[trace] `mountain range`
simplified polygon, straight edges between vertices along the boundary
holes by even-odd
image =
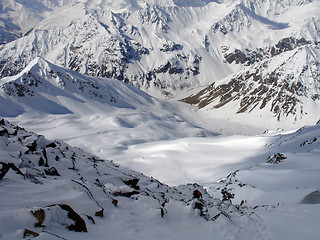
[[[320,239],[319,216],[320,191],[319,187],[320,91],[320,0],[314,0],[45,0],[2,0],[0,7],[0,239],[161,239],[257,239],[261,240],[282,239]]]
[[[298,127],[316,122],[319,117],[314,110],[318,108],[319,84],[319,1],[301,0],[269,1],[140,1],[48,1],[18,1],[12,0],[1,3],[1,32],[2,44],[0,48],[0,76],[4,77],[19,74],[34,58],[41,57],[54,64],[68,68],[87,75],[118,79],[143,90],[155,97],[166,99],[181,99],[185,102],[193,104],[212,115],[224,118],[226,110],[237,121],[254,115],[257,123],[261,118],[275,119],[270,127]]]

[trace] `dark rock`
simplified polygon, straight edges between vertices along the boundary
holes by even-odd
[[[126,180],[128,181],[123,180],[124,183],[129,186],[137,190],[138,190],[141,188],[138,186],[137,185],[139,181],[139,179],[135,178],[134,179]]]
[[[301,204],[320,204],[320,191],[317,190],[317,191],[312,192],[304,197],[300,203]]]
[[[0,180],[5,176],[10,169],[14,170],[16,173],[24,176],[24,175],[20,170],[20,169],[16,167],[13,163],[9,163],[1,162],[0,163],[2,166],[0,170]]]
[[[67,226],[67,227],[70,231],[83,232],[87,232],[87,229],[85,221],[81,218],[81,216],[74,211],[69,205],[65,204],[59,204],[59,207],[64,210],[68,212],[68,218],[72,219],[75,223]]]
[[[195,209],[203,210],[204,206],[204,204],[199,202],[195,202],[194,206],[194,210]]]
[[[51,205],[44,209],[41,208],[37,210],[31,212],[33,215],[38,221],[39,222],[35,223],[35,227],[45,227],[43,224],[47,212],[50,216],[50,209],[53,207],[60,207],[60,208],[62,212],[66,211],[67,213],[67,217],[75,222],[73,223],[75,224],[67,225],[68,224],[62,222],[61,224],[65,226],[68,230],[72,231],[81,232],[87,232],[86,224],[79,214],[76,213],[69,205],[65,204],[53,204],[55,205]],[[53,214],[57,214],[55,210]]]
[[[55,167],[50,167],[52,168],[44,169],[46,175],[53,176],[60,176],[60,175],[56,169]]]
[[[167,42],[169,43],[164,43],[162,47],[160,49],[161,52],[169,52],[181,50],[183,49],[183,46],[179,44],[172,42]]]
[[[162,65],[157,68],[154,69],[154,72],[157,73],[164,73],[168,72],[168,71],[171,67],[171,63],[168,61],[166,64]]]
[[[5,127],[4,129],[0,129],[0,136],[4,136],[8,137],[9,135],[9,133],[7,129]]]
[[[303,38],[299,39],[297,39],[293,37],[289,37],[287,38],[281,39],[278,43],[273,46],[270,51],[272,57],[273,56],[278,55],[284,52],[292,50],[296,48],[297,47],[305,45],[311,43]]]
[[[232,53],[228,54],[225,57],[226,61],[230,64],[235,61],[236,64],[242,63],[242,64],[246,62],[247,60],[248,62],[248,58],[246,56],[241,50],[237,49]]]
[[[95,215],[96,216],[103,217],[104,216],[103,211],[104,213],[104,209],[100,209],[102,210],[96,212]]]
[[[25,146],[32,152],[34,152],[36,150],[37,146],[37,145],[36,141],[31,142],[33,143],[29,143]]]
[[[40,210],[31,211],[31,212],[33,215],[38,221],[34,226],[37,227],[45,227],[42,224],[45,218],[45,211],[42,209],[38,209]]]
[[[119,200],[114,199],[113,198],[112,203],[115,207],[117,207],[118,201]]]
[[[132,191],[130,192],[117,192],[113,194],[116,196],[121,196],[129,198],[134,195],[141,193],[137,191]]]
[[[23,238],[25,238],[29,236],[36,237],[40,236],[39,235],[39,234],[35,232],[28,229],[25,229],[23,234]]]
[[[45,162],[43,158],[41,156],[38,163],[40,167],[41,166],[45,166]]]
[[[267,163],[270,163],[277,164],[281,162],[283,162],[283,160],[287,158],[288,157],[286,157],[282,154],[281,153],[277,153],[277,154],[272,155],[274,156],[269,156],[267,160]]]
[[[232,199],[233,197],[234,199],[234,194],[230,192],[232,190],[225,188],[224,187],[221,191],[222,196],[222,200],[224,201],[228,201]]]
[[[46,145],[46,148],[51,148],[49,147],[54,148],[57,146],[54,142],[53,142],[51,143]]]
[[[165,212],[164,208],[162,208],[160,209],[161,213],[160,211],[161,215],[162,219],[163,218],[165,214]]]
[[[95,222],[94,218],[88,215],[87,216],[88,220],[90,220],[94,225],[95,223]]]

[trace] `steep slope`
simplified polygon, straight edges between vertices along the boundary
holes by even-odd
[[[35,57],[40,56],[56,64],[64,66],[80,72],[95,76],[110,77],[129,82],[133,85],[145,90],[146,89],[158,96],[162,96],[168,94],[185,89],[200,82],[195,76],[199,75],[199,68],[202,58],[192,47],[188,47],[184,50],[182,44],[167,36],[173,22],[172,15],[176,9],[166,9],[156,6],[149,6],[132,12],[116,13],[109,11],[91,9],[86,6],[78,5],[63,10],[45,20],[25,37],[3,47],[1,55],[2,62],[1,67],[1,76],[5,76],[17,74]],[[78,9],[77,14],[70,14],[74,9]],[[67,14],[76,17],[66,17]],[[182,81],[185,77],[189,81]],[[199,44],[202,49],[201,39]],[[177,19],[181,15],[174,17]],[[219,64],[222,69],[223,64]],[[199,14],[190,12],[194,15]]]
[[[296,131],[286,132],[281,131],[268,133],[257,136],[222,136],[202,138],[186,138],[169,141],[156,142],[136,145],[128,149],[128,156],[133,158],[131,166],[135,169],[142,169],[146,173],[173,185],[186,182],[197,182],[204,185],[208,192],[214,197],[223,193],[224,198],[231,200],[233,204],[238,204],[245,209],[249,207],[252,219],[242,219],[245,226],[238,232],[230,232],[224,236],[233,239],[294,239],[298,240],[305,238],[317,240],[320,235],[319,225],[320,221],[318,213],[320,209],[319,185],[320,177],[319,173],[320,133],[319,121],[318,124],[302,128]],[[253,231],[262,235],[250,236]],[[238,220],[233,219],[233,224],[238,225]]]
[[[37,58],[26,67],[21,73],[16,76],[0,79],[0,116],[8,118],[13,122],[43,134],[52,139],[60,139],[107,159],[112,151],[115,155],[122,152],[129,145],[137,143],[164,140],[190,136],[206,136],[216,134],[201,127],[200,122],[194,124],[196,117],[191,118],[191,121],[185,119],[181,105],[157,100],[138,89],[116,80],[86,76],[73,71],[53,65],[41,58]]]
[[[251,237],[255,239],[299,239],[303,237],[316,240],[320,237],[318,212],[320,202],[318,185],[319,179],[319,124],[303,128],[291,133],[272,136],[258,136],[254,137],[234,136],[215,138],[193,138],[147,144],[135,147],[135,152],[139,154],[152,165],[158,164],[151,161],[159,157],[186,161],[182,168],[187,169],[191,150],[194,158],[201,161],[211,155],[211,160],[205,163],[207,166],[203,172],[193,168],[188,169],[197,173],[193,178],[191,174],[189,180],[202,178],[206,191],[199,184],[192,184],[170,187],[154,179],[97,157],[59,141],[52,141],[14,125],[1,118],[0,123],[0,198],[2,203],[0,209],[0,239],[45,238],[86,239],[90,238],[105,239],[106,235],[118,239],[138,239],[145,238],[160,239],[174,237],[193,240],[196,236],[202,239],[223,239],[227,238],[247,239]],[[201,217],[197,209],[193,209],[198,201],[193,199],[192,192],[198,188],[202,193],[205,206]],[[174,168],[175,161],[167,161],[167,168]],[[209,175],[207,169],[211,169],[216,173]],[[232,147],[234,155],[228,155]],[[220,161],[230,157],[232,161]],[[168,174],[164,171],[162,177]]]
[[[103,104],[117,107],[134,108],[128,101],[129,99],[124,100],[119,94],[121,90],[120,84],[118,90],[112,89],[113,81],[109,80],[103,85],[96,79],[81,75],[69,70],[57,67],[40,58],[35,58],[19,75],[2,79],[1,84],[2,96],[6,96],[7,100],[20,105],[25,111],[29,108],[35,111],[39,108],[39,111],[54,114],[62,114],[75,113],[76,110],[81,111],[81,108],[90,108],[85,105],[91,101],[99,106]],[[128,91],[131,91],[130,97],[136,97],[146,102],[152,103],[153,99],[145,94],[137,94],[133,88],[127,87]],[[14,108],[2,108],[2,115],[10,115],[9,111],[14,111]],[[83,105],[76,109],[72,109],[78,104]],[[22,97],[24,101],[19,101]]]
[[[211,239],[213,232],[217,239],[223,239],[225,234],[232,235],[245,226],[240,220],[245,219],[254,219],[247,209],[234,205],[230,205],[230,201],[213,198],[199,185],[192,184],[176,187],[170,187],[154,179],[128,169],[116,165],[110,161],[104,160],[58,141],[50,141],[43,137],[11,124],[2,118],[0,124],[0,146],[1,150],[0,159],[0,197],[1,201],[0,214],[0,239],[49,239],[53,238],[74,239],[105,239],[106,235],[115,239],[139,239],[143,238],[162,239],[172,236],[187,239],[192,239],[198,235],[203,239]],[[203,200],[193,200],[193,193],[196,189],[201,191]],[[222,231],[220,227],[234,220],[240,225],[232,224]],[[261,231],[250,231],[250,235],[260,238]],[[197,215],[201,205],[202,215]]]
[[[200,108],[210,111],[213,115],[226,118],[232,118],[236,121],[248,121],[252,120],[252,124],[269,126],[300,127],[317,122],[320,118],[319,112],[320,76],[319,59],[320,55],[319,46],[305,43],[301,46],[293,47],[288,38],[286,45],[280,43],[271,49],[271,56],[265,60],[258,59],[258,63],[250,65],[253,60],[245,55],[236,55],[243,57],[235,58],[228,57],[234,61],[240,61],[247,62],[249,66],[245,68],[238,73],[221,81],[212,84],[199,92],[184,99],[182,101],[196,105]],[[283,50],[277,50],[276,46],[282,46]],[[261,119],[257,123],[253,119]],[[268,122],[263,120],[268,118]]]

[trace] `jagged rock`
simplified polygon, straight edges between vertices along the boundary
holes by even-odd
[[[168,43],[164,43],[162,47],[161,46],[160,51],[164,52],[168,52],[182,50],[183,48],[183,46],[179,44],[172,42],[166,42]]]
[[[287,51],[290,51],[298,47],[312,43],[304,38],[297,39],[293,37],[289,37],[281,40],[276,44],[273,46],[271,48],[270,52],[271,56],[275,56]]]
[[[35,223],[35,227],[45,227],[42,225],[45,218],[45,213],[44,209],[37,209],[39,210],[31,211],[31,212],[33,215],[38,221],[39,222]]]
[[[95,216],[103,217],[104,215],[104,209],[102,209],[100,210],[96,212],[95,211]]]
[[[308,45],[299,47],[280,57],[267,59],[248,67],[219,84],[213,83],[199,92],[181,100],[181,101],[196,105],[200,108],[208,107],[209,104],[211,109],[225,108],[228,106],[237,106],[237,110],[233,113],[238,114],[256,112],[252,115],[264,115],[269,116],[271,112],[273,117],[280,122],[290,119],[291,124],[296,124],[304,119],[309,118],[311,113],[309,105],[305,107],[304,102],[310,102],[317,104],[318,100],[313,100],[313,96],[317,94],[320,90],[318,83],[319,79],[318,71],[319,67],[318,60],[314,59],[316,55],[311,52],[317,52],[318,47]],[[298,62],[300,62],[296,68],[291,67]],[[275,61],[280,58],[282,61]],[[270,71],[265,70],[270,68]]]
[[[127,192],[115,192],[114,195],[117,196],[121,196],[129,198],[134,195],[140,194],[140,192],[136,191],[131,191]]]
[[[53,142],[51,143],[46,145],[46,148],[55,148],[57,145]]]
[[[38,237],[39,235],[39,233],[33,231],[28,229],[25,229],[23,234],[23,238],[25,238],[30,236],[34,237]]]
[[[285,157],[282,153],[278,153],[276,154],[272,155],[274,156],[269,156],[267,160],[267,163],[270,163],[277,164],[281,162],[284,162],[282,161],[288,157]]]
[[[52,168],[44,169],[46,175],[53,176],[60,176],[60,175],[55,167],[50,167]]]
[[[42,228],[40,232],[49,232],[54,229],[76,231],[84,232],[88,231],[85,220],[94,223],[93,216],[89,209],[94,209],[98,206],[100,211],[97,211],[94,215],[98,217],[104,217],[104,207],[117,206],[119,200],[119,208],[111,210],[111,214],[118,212],[122,214],[126,209],[131,207],[132,213],[143,219],[145,212],[138,208],[133,207],[142,203],[151,210],[157,213],[157,217],[165,217],[165,214],[172,210],[172,206],[177,206],[184,212],[181,208],[185,207],[188,208],[188,204],[192,198],[192,193],[197,189],[201,190],[205,206],[200,213],[205,219],[209,221],[219,212],[224,211],[231,216],[236,216],[250,214],[253,209],[248,209],[247,213],[234,208],[231,201],[221,201],[210,196],[206,190],[199,185],[195,184],[182,185],[175,187],[170,187],[154,179],[137,172],[122,167],[114,164],[110,161],[103,161],[96,157],[61,142],[56,141],[56,147],[45,148],[51,143],[44,138],[37,142],[37,149],[33,152],[30,151],[27,155],[23,153],[27,144],[41,138],[34,133],[30,133],[24,130],[19,130],[17,136],[9,135],[6,139],[9,145],[1,145],[2,151],[13,156],[10,157],[19,162],[23,162],[19,166],[23,172],[30,173],[38,176],[48,169],[38,165],[39,156],[43,153],[43,148],[46,149],[46,156],[59,171],[61,182],[63,186],[54,183],[54,178],[48,177],[43,182],[44,189],[53,190],[52,192],[44,193],[47,198],[41,199],[41,202],[49,204],[53,200],[49,198],[50,194],[57,192],[57,196],[53,199],[59,199],[59,202],[70,202],[70,197],[65,195],[67,189],[75,198],[71,202],[79,200],[82,204],[76,204],[80,211],[72,209],[70,205],[62,204],[56,204],[34,209],[32,213],[35,217],[34,222],[36,226]],[[24,182],[28,187],[26,191],[30,189],[38,193],[38,186],[34,185],[28,181],[28,175],[25,180],[11,181],[11,185],[15,183],[23,186]],[[68,166],[76,160],[77,167],[77,171],[69,171]],[[9,123],[6,123],[7,132],[13,132],[16,128]],[[36,193],[28,205],[39,202]],[[13,155],[12,154],[12,149],[24,149],[20,153]],[[54,160],[57,155],[62,160],[56,161]],[[227,188],[227,193],[233,194]],[[224,197],[230,200],[230,196]],[[235,176],[235,172],[230,177]],[[82,208],[83,204],[87,207]],[[202,208],[199,205],[197,209]],[[33,196],[29,193],[29,197]],[[125,207],[122,207],[122,202]]]
[[[138,190],[141,188],[138,186],[137,185],[139,181],[139,179],[135,178],[128,180],[123,180],[124,183],[129,186],[137,190]]]
[[[224,56],[225,60],[230,64],[234,62],[234,63],[239,64],[243,64],[247,66],[261,61],[265,59],[271,58],[275,56],[279,55],[285,52],[290,51],[302,46],[306,45],[311,44],[311,42],[306,40],[303,38],[298,39],[293,37],[289,37],[287,38],[281,39],[279,42],[272,46],[263,49],[259,48],[255,50],[246,49],[243,51],[239,50],[241,49],[236,49],[232,52],[230,53],[226,53]],[[228,48],[224,48],[226,52]]]
[[[20,169],[16,167],[13,163],[9,163],[1,162],[0,163],[2,166],[0,170],[0,180],[3,179],[3,178],[7,173],[10,169],[14,170],[16,173],[21,175],[24,176],[24,175],[20,170]]]
[[[87,232],[87,229],[85,221],[81,218],[81,216],[72,209],[69,205],[65,204],[55,204],[47,207],[38,209],[39,210],[31,211],[31,212],[38,222],[36,224],[35,222],[35,227],[39,227],[43,228],[47,226],[43,224],[46,221],[53,221],[57,222],[63,226],[66,226],[67,229],[71,231],[82,232]],[[65,215],[65,213],[63,212],[67,212],[65,217],[75,222],[71,225],[69,221],[64,220],[63,215]]]
[[[319,140],[315,137],[311,140],[307,140],[301,143],[300,146],[302,147],[306,145],[306,144],[310,145],[318,141]]]
[[[67,226],[67,227],[70,231],[83,232],[87,232],[87,229],[85,221],[81,218],[79,214],[74,211],[69,205],[65,204],[59,204],[59,207],[64,210],[68,212],[68,217],[74,221],[76,223]]]
[[[113,198],[112,203],[115,207],[117,207],[118,201],[119,200],[114,199]]]
[[[320,204],[320,191],[317,190],[317,191],[312,192],[304,197],[300,203],[301,204]]]
[[[6,130],[8,129],[0,129],[0,136],[8,136],[9,134],[10,133]]]
[[[36,151],[37,147],[37,143],[38,142],[34,141],[30,143],[25,146],[32,152]]]
[[[222,200],[225,201],[229,201],[234,198],[234,194],[232,192],[231,194],[231,189],[223,188],[221,191],[222,196]]]

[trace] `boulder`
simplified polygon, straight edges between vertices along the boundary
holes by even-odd
[[[312,192],[305,196],[300,203],[301,204],[320,204],[320,191],[317,190],[317,191]]]

